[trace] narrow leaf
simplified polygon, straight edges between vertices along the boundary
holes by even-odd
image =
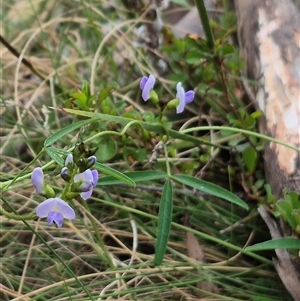
[[[267,241],[260,243],[255,244],[246,248],[245,251],[258,251],[262,250],[279,249],[283,248],[286,249],[300,249],[300,239],[294,238],[282,238],[280,239],[275,239]]]
[[[119,89],[119,87],[117,83],[110,83],[109,86],[106,87],[102,89],[98,96],[97,103],[98,105],[108,96],[113,92],[118,89]]]
[[[64,165],[64,161],[61,157],[55,150],[55,148],[47,147],[45,149],[48,155],[58,164],[63,167]]]
[[[64,136],[81,127],[87,124],[91,123],[96,120],[90,119],[86,120],[85,120],[74,123],[67,126],[57,132],[53,134],[45,140],[44,145],[46,147],[50,146]]]
[[[158,228],[156,244],[154,262],[155,265],[159,265],[162,263],[165,253],[168,241],[170,231],[171,227],[172,218],[173,198],[173,190],[171,180],[168,179],[164,186],[162,195],[160,203],[158,219]]]
[[[154,180],[165,179],[167,175],[165,172],[159,171],[153,171],[149,170],[151,171],[146,171],[128,172],[123,174],[133,181],[136,182],[142,182]],[[119,184],[124,182],[112,176],[106,176],[108,177],[101,178],[101,181],[99,181],[98,185],[102,186],[109,185],[114,185]]]
[[[160,124],[151,123],[139,121],[138,123],[147,131],[156,132],[156,133],[165,135],[167,134],[171,137],[175,139],[180,139],[184,141],[188,141],[196,144],[215,145],[204,139],[197,138],[191,135],[183,134],[175,130],[167,129],[162,125]],[[72,114],[85,117],[94,118],[97,120],[102,120],[108,122],[112,122],[119,123],[124,126],[133,121],[133,119],[117,116],[111,115],[85,111],[63,108],[62,111]]]
[[[217,197],[219,197],[237,205],[243,208],[248,210],[248,206],[245,202],[229,191],[217,185],[188,175],[179,174],[173,176],[173,179],[181,183],[192,187],[199,190]]]
[[[98,162],[96,162],[94,166],[94,167],[103,173],[111,176],[131,186],[135,187],[136,185],[134,181],[124,174],[114,169],[104,165]],[[99,185],[102,180],[100,178]]]

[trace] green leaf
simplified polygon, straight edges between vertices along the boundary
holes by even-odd
[[[258,251],[263,250],[280,249],[284,248],[285,249],[300,249],[300,239],[294,238],[283,238],[279,239],[275,239],[267,241],[250,246],[245,249],[245,251]]]
[[[251,116],[255,119],[257,119],[264,115],[263,111],[259,110],[256,111],[252,113],[251,112]]]
[[[203,56],[204,55],[200,53],[198,49],[192,49],[187,53],[185,61],[189,64],[199,64],[200,62],[200,60]]]
[[[156,244],[154,262],[155,265],[159,265],[162,263],[165,253],[168,241],[170,231],[171,227],[172,218],[173,200],[173,193],[172,182],[168,179],[164,186],[162,195],[160,203],[158,218],[158,227]]]
[[[167,134],[171,137],[176,139],[180,139],[186,141],[192,142],[198,145],[200,144],[209,145],[214,145],[206,140],[194,137],[195,136],[183,134],[175,130],[168,129],[160,124],[156,124],[140,121],[136,121],[147,131],[154,132],[165,135]],[[84,111],[65,108],[64,107],[63,111],[68,113],[86,117],[93,118],[92,122],[96,120],[102,120],[108,122],[112,122],[119,123],[123,126],[126,126],[128,123],[133,121],[133,119],[126,118],[119,116]]]
[[[176,175],[175,174],[172,178],[177,181],[183,184],[187,185],[204,192],[226,200],[248,210],[248,206],[245,202],[229,191],[219,186],[214,184],[191,176],[180,174]]]
[[[124,174],[114,169],[104,165],[98,162],[96,162],[94,166],[95,168],[96,169],[103,173],[111,176],[121,181],[122,182],[134,187],[136,186],[135,182],[127,176]],[[100,178],[98,185],[102,185],[101,184],[100,182],[103,180]]]
[[[52,135],[45,140],[44,145],[46,147],[50,146],[64,136],[81,127],[87,124],[94,122],[97,118],[93,119],[91,119],[80,121],[76,123],[71,124],[65,127]]]
[[[293,209],[290,202],[287,200],[279,199],[275,204],[275,205],[278,209],[282,218],[286,221],[289,221],[292,214]],[[292,225],[292,227],[295,227],[297,225]]]
[[[75,104],[76,103],[79,109],[84,110],[87,108],[87,98],[85,94],[81,92],[77,92],[72,94],[71,93],[71,98],[72,96],[75,100]]]
[[[142,182],[155,180],[164,179],[168,176],[166,173],[161,171],[153,171],[149,170],[151,171],[143,171],[129,172],[122,174],[130,179],[134,182]],[[124,182],[112,176],[106,176],[108,177],[101,178],[101,179],[98,184],[98,185],[102,186],[109,185],[114,185],[119,184]]]
[[[95,155],[98,157],[101,162],[106,161],[110,159],[115,155],[117,151],[117,147],[116,142],[111,136],[107,135],[101,137],[99,137],[97,141],[97,145],[98,149]]]
[[[58,153],[55,148],[47,147],[45,149],[48,155],[58,164],[63,167],[64,165],[64,161],[60,155]]]
[[[100,105],[103,100],[113,92],[118,89],[119,89],[119,88],[118,84],[113,82],[114,83],[110,83],[109,86],[106,87],[101,90],[98,96],[97,101],[97,105]]]
[[[234,47],[232,45],[226,44],[228,45],[223,45],[218,48],[217,51],[218,55],[222,56],[226,56],[226,55],[234,53]]]
[[[258,158],[257,153],[253,147],[248,147],[242,152],[242,156],[246,167],[249,172],[252,173],[254,172],[256,167],[257,161]]]

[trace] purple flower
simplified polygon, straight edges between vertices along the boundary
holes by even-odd
[[[44,177],[43,170],[39,167],[38,167],[33,170],[31,178],[32,183],[35,188],[37,193],[39,194],[43,194],[45,193],[44,182]]]
[[[143,76],[140,82],[140,88],[142,91],[142,97],[144,101],[147,101],[150,97],[150,93],[154,86],[156,80],[154,76],[153,75],[149,75],[149,77],[145,76]]]
[[[179,104],[176,109],[177,114],[182,113],[186,105],[192,102],[195,94],[194,91],[190,90],[186,92],[185,91],[183,87],[181,82],[179,82],[176,87],[177,91],[176,98],[179,99]]]
[[[50,226],[54,223],[59,227],[61,227],[63,223],[64,218],[69,219],[71,219],[70,220],[75,218],[75,213],[73,209],[66,202],[61,199],[57,197],[55,198],[50,198],[39,204],[36,210],[36,213],[38,217],[43,218],[47,217],[47,221],[49,226]]]
[[[87,170],[74,176],[74,183],[81,182],[80,187],[79,185],[79,190],[82,191],[81,194],[80,194],[83,199],[86,200],[91,197],[93,190],[93,189],[96,185],[98,182],[98,172],[97,170],[93,170],[87,169]]]

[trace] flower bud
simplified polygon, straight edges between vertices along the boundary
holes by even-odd
[[[45,188],[44,177],[43,170],[39,167],[38,167],[33,170],[31,178],[32,183],[36,190],[36,193],[39,194],[44,194],[45,192]]]
[[[50,185],[46,184],[44,186],[44,192],[45,193],[41,194],[47,198],[53,198],[55,197],[55,193],[53,188]]]
[[[81,156],[85,153],[85,149],[84,144],[82,141],[81,143],[77,143],[75,146],[74,150],[73,151],[74,160],[75,164],[77,164],[77,160],[79,160]]]
[[[96,162],[97,159],[96,156],[91,156],[87,158],[87,162],[86,163],[87,169],[91,168]]]
[[[167,103],[166,109],[169,110],[174,109],[178,106],[179,102],[179,99],[176,98],[172,100]]]
[[[63,167],[61,171],[61,175],[62,179],[66,182],[69,182],[71,178],[69,174],[68,169],[67,167]]]
[[[76,163],[77,167],[78,167],[80,172],[82,172],[86,170],[87,169],[86,167],[86,163],[84,158],[79,158]]]
[[[154,105],[155,103],[155,105],[159,103],[159,99],[158,96],[154,90],[151,90],[149,94],[150,98],[150,100]]]
[[[69,168],[73,165],[73,156],[74,155],[70,154],[66,157],[65,161],[65,165],[67,168],[69,164],[70,167]]]
[[[91,168],[96,162],[97,159],[96,156],[91,156],[87,158],[81,158],[77,161],[77,165],[79,169],[80,173],[81,172],[87,171],[86,170]]]

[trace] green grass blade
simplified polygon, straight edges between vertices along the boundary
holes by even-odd
[[[217,197],[219,197],[237,205],[243,208],[248,210],[248,206],[245,202],[229,191],[219,186],[209,182],[187,175],[184,175],[180,174],[178,175],[174,175],[173,178],[176,181],[199,190]]]
[[[285,249],[300,249],[300,239],[294,238],[282,238],[280,239],[275,239],[267,241],[260,243],[255,244],[246,248],[245,251],[258,251],[265,250],[280,249],[284,248]]]
[[[173,201],[173,190],[171,180],[168,179],[165,184],[162,195],[159,209],[158,222],[158,228],[156,246],[155,250],[154,265],[161,265],[166,249],[170,232],[172,219]]]

